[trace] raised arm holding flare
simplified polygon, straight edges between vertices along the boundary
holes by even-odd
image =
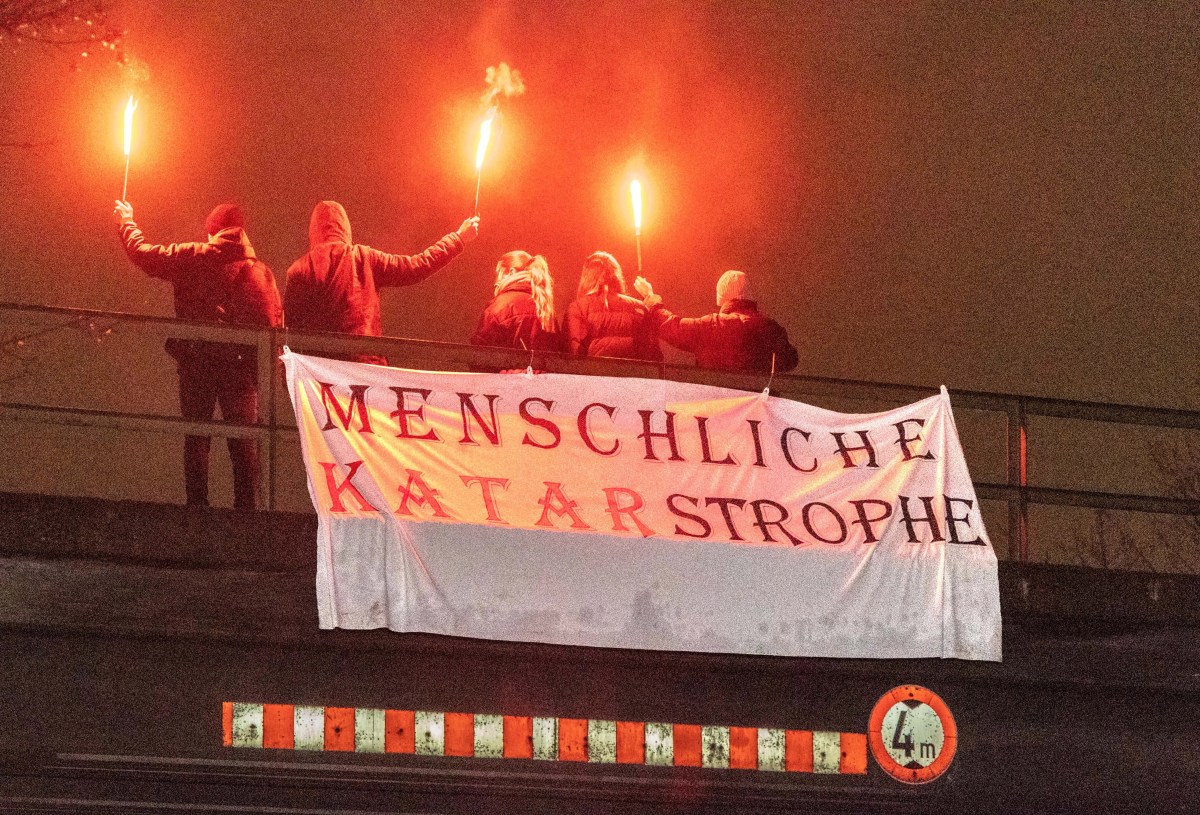
[[[282,326],[280,299],[272,271],[257,258],[245,230],[242,209],[230,203],[217,206],[206,219],[206,241],[151,245],[133,219],[133,208],[127,201],[116,201],[113,213],[125,251],[133,263],[149,275],[169,282],[173,288],[176,317],[216,323],[276,327]],[[166,341],[166,350],[177,360],[181,416],[192,421],[211,421],[218,403],[224,420],[251,425],[258,420],[258,375],[255,347],[249,345],[171,338]],[[257,446],[253,438],[228,438],[234,482],[234,506],[241,509],[254,509],[258,478]],[[208,506],[208,483],[210,436],[185,436],[184,461],[187,504]]]
[[[445,266],[463,251],[464,246],[478,235],[479,217],[468,218],[458,228],[418,254],[411,255],[393,254],[352,242],[350,222],[342,204],[332,201],[321,201],[313,210],[309,228],[310,250],[288,268],[284,304],[289,328],[327,331],[372,336],[382,335],[379,289],[388,286],[408,286],[423,281]],[[347,356],[355,361],[387,365],[386,358],[368,354],[334,355],[329,357]]]

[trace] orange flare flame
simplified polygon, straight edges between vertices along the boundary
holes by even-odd
[[[490,138],[492,124],[495,114],[495,108],[491,108],[486,116],[481,125],[480,135],[475,164],[477,172],[481,170],[484,158]]]
[[[132,95],[131,95],[124,111],[124,155],[129,158],[131,151],[132,130],[133,120],[133,114],[137,107],[137,103]]]
[[[640,235],[642,224],[642,188],[640,180],[634,179],[630,185],[630,191],[632,203],[635,233]]]

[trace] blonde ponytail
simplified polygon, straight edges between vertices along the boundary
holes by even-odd
[[[554,310],[554,301],[553,280],[550,274],[547,261],[544,256],[538,255],[532,258],[527,268],[531,275],[532,293],[536,312],[543,331],[553,334],[556,330]]]
[[[504,255],[497,264],[495,289],[497,295],[512,277],[528,275],[531,285],[531,291],[536,313],[542,330],[548,333],[555,333],[557,329],[555,319],[553,281],[545,257],[540,255],[535,256],[521,250],[515,250]]]

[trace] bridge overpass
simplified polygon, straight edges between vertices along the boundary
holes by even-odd
[[[1200,413],[950,390],[966,452],[1000,561],[1005,661],[805,659],[579,648],[392,633],[317,630],[313,585],[315,520],[305,494],[294,428],[268,353],[282,344],[314,351],[345,348],[345,337],[248,331],[119,314],[9,305],[0,309],[8,336],[0,414],[9,452],[0,494],[0,812],[261,812],[298,813],[454,812],[862,812],[1195,811],[1200,808],[1200,638],[1197,497],[1169,493],[1149,475],[1196,441]],[[261,424],[189,423],[177,418],[163,336],[246,341],[259,345],[266,404]],[[196,431],[258,438],[268,465],[259,512],[181,506],[180,435]],[[934,698],[952,758],[928,783],[912,784],[874,745],[905,750],[900,727],[880,729],[879,717],[914,687]],[[929,396],[929,387],[776,376],[772,392],[834,409],[864,412]],[[401,366],[439,370],[522,368],[530,361],[519,354],[403,340],[367,340]],[[538,356],[536,367],[564,372],[666,377],[761,391],[762,379],[687,368]]]

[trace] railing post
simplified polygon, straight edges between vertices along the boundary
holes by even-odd
[[[1028,427],[1025,400],[1019,397],[1009,404],[1007,412],[1007,484],[1017,490],[1016,500],[1009,500],[1009,555],[1024,563],[1029,558],[1028,535],[1028,517],[1026,493],[1025,489],[1028,484]]]
[[[278,329],[272,327],[268,332],[269,346],[266,354],[269,386],[268,391],[269,406],[268,412],[268,481],[267,509],[273,512],[276,508],[278,440],[278,418],[277,403],[278,399],[277,388],[280,361],[276,358],[276,351],[279,347]]]
[[[269,381],[271,368],[269,344],[264,343],[264,335],[269,341],[269,336],[261,330],[256,330],[254,347],[255,351],[255,365],[257,409],[255,420],[255,425],[260,428],[263,423],[263,381]],[[269,504],[269,496],[272,488],[269,473],[265,487],[262,483],[262,463],[265,457],[264,452],[269,455],[269,439],[265,445],[262,438],[259,434],[255,439],[256,453],[259,472],[259,482],[256,486],[256,504],[261,505],[265,491]]]

